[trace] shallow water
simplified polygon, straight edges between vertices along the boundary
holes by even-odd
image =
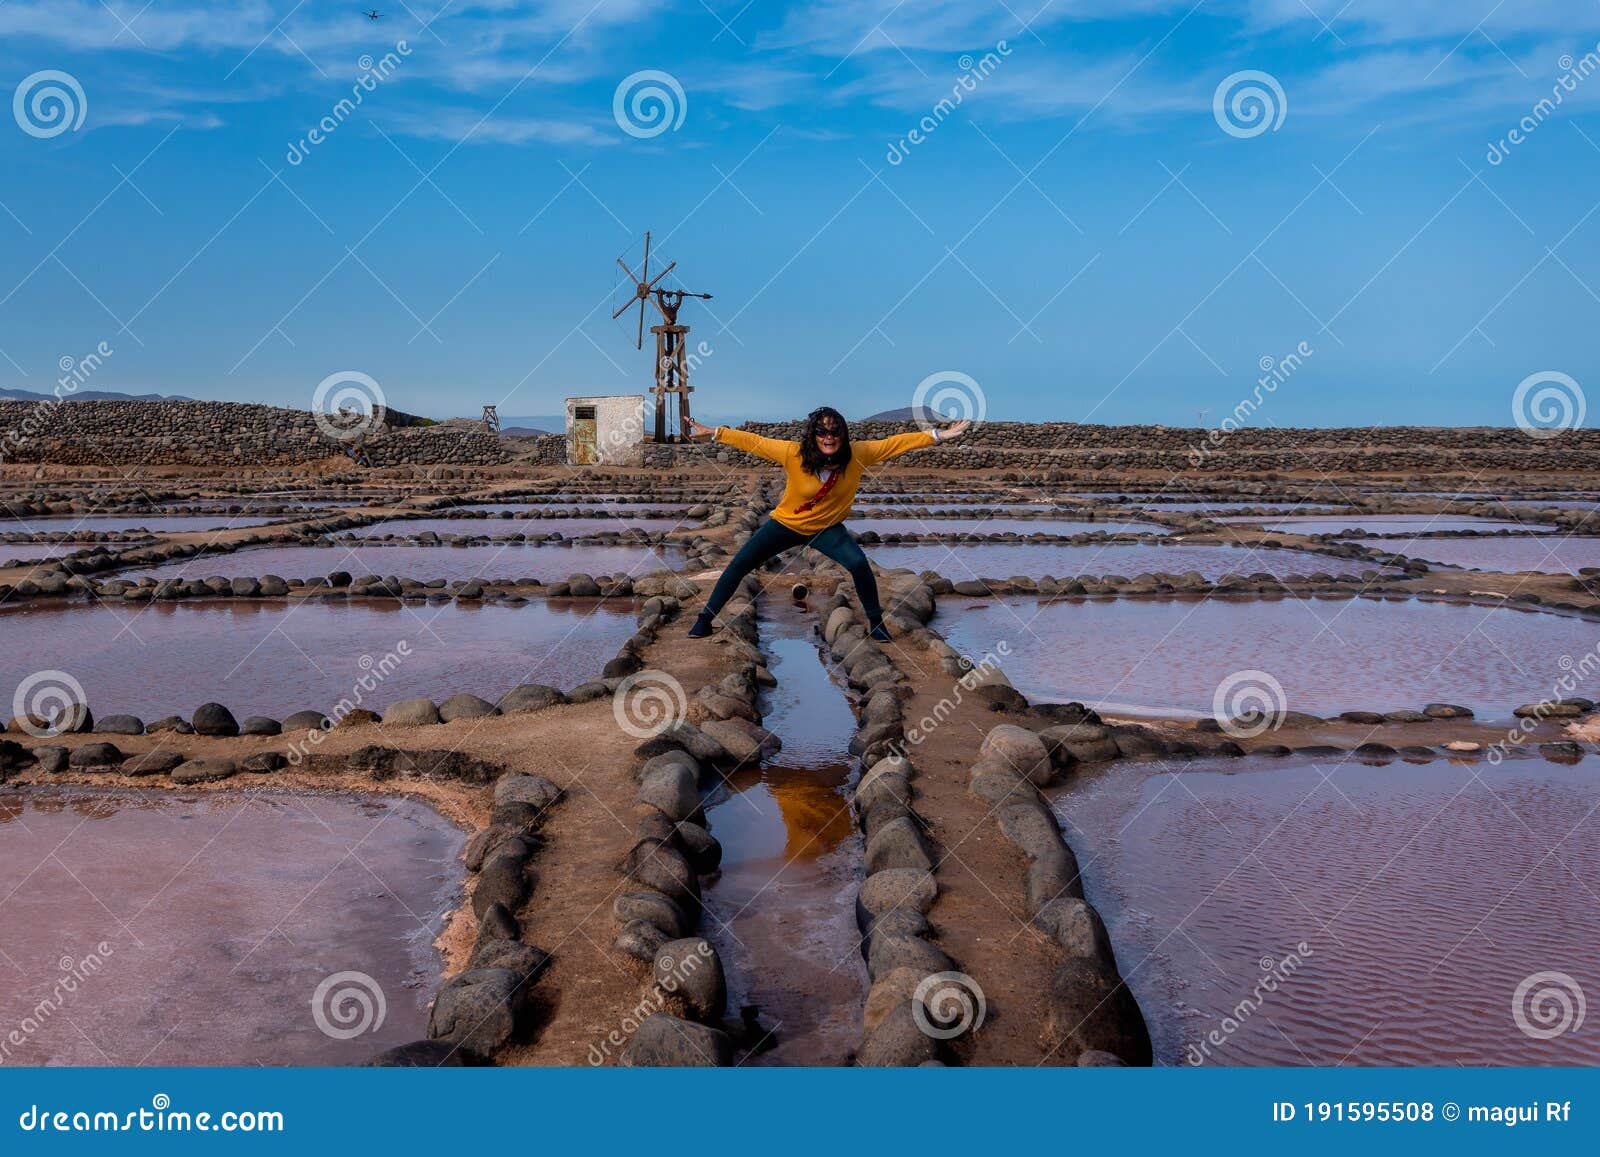
[[[776,1029],[777,1048],[752,1058],[751,1064],[844,1064],[858,1041],[867,981],[852,910],[863,846],[850,814],[848,794],[857,770],[847,751],[856,724],[840,687],[833,682],[809,633],[816,615],[769,601],[762,608],[763,647],[771,656],[778,687],[764,694],[765,725],[782,739],[784,748],[758,770],[740,771],[729,782],[727,792],[707,812],[708,823],[723,847],[722,873],[706,891],[706,929],[729,968],[730,1010],[757,1004],[764,1027]]]
[[[36,1065],[345,1065],[423,1036],[442,961],[432,944],[461,893],[463,833],[430,808],[410,800],[269,792],[139,793],[30,789],[0,794],[0,911],[8,979],[0,988],[0,1021],[26,1039],[0,1041],[4,1063]],[[367,1030],[339,1040],[320,1029],[311,1003],[320,983],[341,971],[364,975],[335,983],[332,991],[365,991],[374,1008]],[[364,1023],[353,1002],[343,1012],[336,1001],[322,1022],[345,1033]],[[383,996],[383,1020],[376,1019],[376,992]]]
[[[1422,539],[1406,542],[1394,540],[1358,540],[1359,544],[1449,566],[1505,572],[1576,573],[1582,568],[1600,566],[1600,537],[1560,535],[1545,537],[1514,537],[1483,539],[1450,538]]]
[[[294,520],[292,515],[257,516],[237,515],[215,515],[167,516],[140,514],[30,517],[16,519],[0,519],[0,531],[32,533],[80,531],[101,532],[143,530],[168,533],[191,532],[257,526],[279,521]]]
[[[377,574],[426,581],[441,579],[511,580],[528,578],[547,583],[563,581],[575,573],[629,575],[674,568],[684,555],[677,547],[575,545],[571,546],[500,543],[478,546],[276,546],[249,548],[228,554],[200,556],[171,563],[119,572],[117,577],[164,579],[277,575],[287,578],[325,577],[338,570],[355,575]]]
[[[677,500],[666,502],[621,499],[607,495],[573,495],[552,498],[543,501],[533,502],[482,503],[449,508],[453,510],[499,512],[541,511],[548,509],[559,509],[570,506],[591,506],[620,511],[641,510],[651,510],[680,507],[686,504]]]
[[[1035,600],[941,601],[935,625],[963,655],[984,656],[1004,640],[1010,649],[999,665],[1024,696],[1153,714],[1210,715],[1217,686],[1236,672],[1266,672],[1283,687],[1288,709],[1326,716],[1348,710],[1416,709],[1435,701],[1463,704],[1488,719],[1508,719],[1514,707],[1545,697],[1568,668],[1600,644],[1600,625],[1579,619],[1500,607],[1346,598],[1210,599],[1082,600],[1044,605]]]
[[[693,524],[683,519],[638,517],[634,518],[550,518],[530,519],[436,518],[386,521],[343,532],[357,538],[380,537],[387,535],[415,535],[430,531],[442,535],[503,536],[514,535],[545,535],[557,533],[567,537],[640,529],[653,533],[670,531]]]
[[[1289,549],[1258,549],[1221,545],[1097,544],[1093,545],[980,543],[964,544],[925,543],[910,545],[873,545],[868,550],[869,558],[880,567],[935,571],[955,581],[987,577],[1006,577],[1015,575],[1068,577],[1118,574],[1129,578],[1145,572],[1185,573],[1193,570],[1212,580],[1229,573],[1358,575],[1365,571],[1381,569],[1374,564]]]
[[[1041,533],[1046,535],[1063,536],[1086,533],[1167,535],[1171,531],[1161,524],[1124,521],[1097,521],[1051,518],[1028,519],[999,517],[949,518],[922,518],[910,517],[875,517],[850,519],[847,525],[854,532],[874,531],[880,534],[901,533],[958,535],[963,534]]]
[[[1263,522],[1266,530],[1279,533],[1314,534],[1339,534],[1348,530],[1366,534],[1401,535],[1425,532],[1456,532],[1469,531],[1485,532],[1508,531],[1523,533],[1548,533],[1553,527],[1537,523],[1523,523],[1465,516],[1429,515],[1350,515],[1338,517],[1313,517],[1266,520],[1232,515],[1219,521],[1248,523]]]
[[[1119,966],[1146,1015],[1159,1063],[1233,1065],[1592,1065],[1600,1063],[1600,1037],[1586,1028],[1539,1040],[1521,1030],[1512,1012],[1519,984],[1541,973],[1562,972],[1589,995],[1600,989],[1596,953],[1600,914],[1588,886],[1600,870],[1600,793],[1593,756],[1573,766],[1520,758],[1499,766],[1399,763],[1374,768],[1350,762],[1197,764],[1175,772],[1154,764],[1124,764],[1078,773],[1053,801],[1084,872],[1086,891],[1107,922]],[[1536,979],[1535,990],[1566,983]]]
[[[17,685],[38,670],[62,671],[79,683],[94,714],[130,713],[149,721],[175,713],[188,717],[203,701],[222,701],[240,720],[253,713],[277,718],[311,708],[328,713],[346,697],[378,713],[399,699],[423,695],[437,701],[464,691],[494,701],[521,682],[541,682],[566,689],[595,677],[636,626],[627,601],[536,600],[520,606],[488,604],[405,605],[395,602],[273,604],[247,600],[194,601],[75,606],[37,601],[0,608],[0,629],[7,644],[0,652],[0,701],[9,709]]]

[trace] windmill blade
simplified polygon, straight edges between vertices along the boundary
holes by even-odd
[[[636,348],[642,350],[642,341],[644,329],[645,308],[645,304],[642,298],[639,303],[639,313],[638,332],[636,342]]]
[[[646,291],[653,288],[657,283],[675,268],[676,263],[674,260],[652,280],[648,280],[644,283]]]

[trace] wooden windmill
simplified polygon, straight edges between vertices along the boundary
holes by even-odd
[[[642,350],[646,302],[653,302],[661,316],[661,323],[650,327],[657,346],[653,391],[655,397],[655,443],[685,439],[690,413],[687,349],[686,337],[691,327],[678,324],[678,313],[685,298],[711,299],[712,294],[662,288],[658,284],[676,267],[674,260],[652,278],[649,272],[651,235],[647,230],[642,270],[637,274],[619,257],[617,263],[635,284],[634,297],[613,313],[614,320],[638,302],[639,318],[636,347]],[[678,398],[678,435],[670,438],[667,427],[667,397],[675,394]]]

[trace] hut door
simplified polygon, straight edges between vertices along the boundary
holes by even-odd
[[[598,463],[596,407],[592,406],[576,406],[574,410],[572,437],[572,465],[588,465]]]

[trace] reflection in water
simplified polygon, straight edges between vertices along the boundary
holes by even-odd
[[[1600,936],[1600,914],[1588,884],[1600,870],[1600,797],[1593,758],[1575,766],[1518,758],[1501,765],[1401,764],[1373,767],[1352,763],[1197,766],[1172,774],[1134,763],[1080,772],[1054,800],[1082,862],[1088,895],[1107,921],[1119,965],[1143,1009],[1160,1063],[1240,1065],[1593,1065],[1600,1062],[1600,1038],[1586,1029],[1539,1040],[1520,1029],[1512,1006],[1519,984],[1538,973],[1563,972],[1591,995],[1600,989],[1594,944]]]
[[[204,701],[222,701],[241,719],[252,713],[276,717],[307,708],[327,712],[376,670],[389,673],[362,695],[362,705],[377,711],[412,695],[438,699],[464,691],[494,701],[521,682],[541,682],[567,689],[592,678],[635,628],[628,601],[537,600],[518,607],[493,604],[404,605],[389,599],[358,603],[266,603],[246,599],[90,606],[35,602],[0,609],[0,628],[8,645],[0,651],[0,696],[9,704],[12,691],[50,656],[50,663],[79,681],[95,714],[132,713],[150,722],[169,713],[189,714]],[[404,642],[406,654],[392,665],[382,662]]]
[[[1553,527],[1536,523],[1523,523],[1466,516],[1436,515],[1369,515],[1353,514],[1349,516],[1289,518],[1274,520],[1267,523],[1265,529],[1282,533],[1311,534],[1336,534],[1353,529],[1368,534],[1401,535],[1428,532],[1450,532],[1473,531],[1488,533],[1502,531],[1533,533],[1550,532]],[[1257,521],[1249,518],[1230,517],[1219,521],[1238,522]]]
[[[1212,598],[1057,602],[1011,599],[979,604],[943,603],[938,624],[961,654],[983,655],[1005,640],[1011,648],[1003,669],[1023,695],[1139,712],[1193,714],[1210,713],[1218,684],[1236,671],[1265,670],[1284,687],[1289,709],[1327,716],[1348,710],[1416,709],[1434,700],[1464,704],[1487,718],[1508,718],[1515,707],[1545,695],[1564,670],[1562,655],[1577,660],[1596,645],[1596,626],[1583,620],[1547,613],[1411,600],[1293,598],[1238,600]]]
[[[833,682],[810,635],[814,613],[768,602],[763,608],[763,642],[779,685],[766,694],[766,726],[780,736],[785,747],[765,766],[736,775],[708,812],[708,822],[724,849],[720,877],[707,889],[705,926],[728,967],[731,1006],[758,1005],[764,1026],[776,1028],[777,1048],[752,1059],[751,1063],[842,1064],[856,1043],[865,993],[865,970],[857,946],[852,904],[863,850],[847,801],[857,770],[847,751],[856,724],[840,687]]]
[[[0,917],[9,978],[0,988],[0,1023],[24,1028],[22,1041],[5,1040],[7,1064],[140,1065],[351,1064],[422,1035],[441,962],[433,942],[460,894],[462,833],[432,810],[415,801],[278,793],[129,794],[34,790],[0,794],[0,817],[13,819],[0,843]],[[345,971],[364,972],[384,995],[383,1023],[343,1041],[323,1033],[312,1013],[312,995],[326,976]],[[83,975],[70,992],[56,992],[68,962]],[[76,966],[92,954],[100,959],[89,971]]]

